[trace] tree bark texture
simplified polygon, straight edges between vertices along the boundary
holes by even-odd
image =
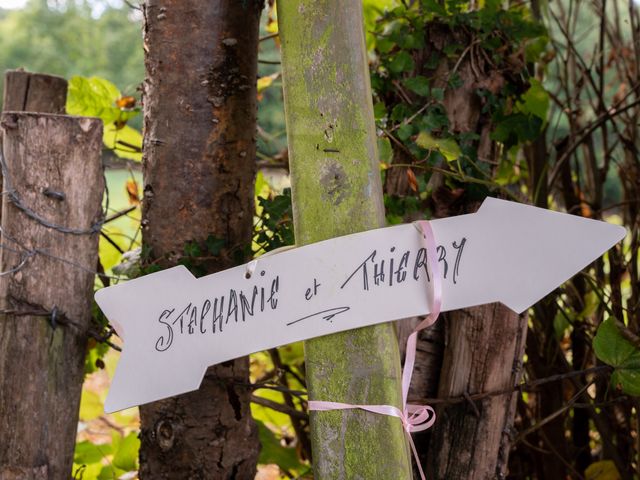
[[[448,313],[444,316],[445,326],[445,347],[438,396],[444,398],[509,389],[518,383],[521,375],[527,325],[526,316],[519,316],[503,305],[495,303]],[[428,468],[428,477],[436,479],[462,479],[487,480],[506,477],[509,450],[511,445],[512,425],[517,399],[516,392],[503,395],[491,396],[478,401],[454,404],[437,409],[438,418],[432,432]]]
[[[143,242],[152,260],[164,267],[172,266],[180,259],[188,242],[204,242],[210,234],[227,242],[221,255],[203,260],[202,267],[210,273],[231,267],[244,259],[250,249],[254,208],[257,54],[260,16],[264,3],[260,0],[221,0],[213,2],[201,0],[148,0],[144,8],[144,38],[146,77],[144,88],[144,161]],[[199,390],[141,407],[140,478],[148,479],[254,479],[259,447],[256,429],[250,414],[250,390],[237,384],[248,384],[248,358],[243,358],[209,368]]]
[[[4,190],[13,192],[24,207],[52,225],[73,228],[76,233],[64,233],[28,216],[9,195],[5,195],[2,210],[2,248],[0,252],[1,271],[8,272],[0,277],[0,446],[0,476],[3,480],[24,479],[63,480],[71,476],[88,329],[90,324],[95,269],[98,261],[98,235],[104,187],[101,162],[102,124],[98,119],[29,113],[4,112],[3,116],[5,173]]]
[[[385,226],[368,65],[364,42],[361,0],[283,0],[278,2],[278,17],[282,50],[285,106],[291,173],[296,244],[303,245],[334,237]],[[393,324],[388,323],[305,341],[306,373],[310,399],[363,404],[386,404],[400,406],[400,366],[397,340]],[[352,409],[340,411],[311,412],[311,433],[315,479],[411,479],[411,463],[401,422],[396,418]]]

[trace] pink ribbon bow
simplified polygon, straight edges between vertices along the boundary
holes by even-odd
[[[432,228],[428,221],[418,221],[423,240],[427,250],[427,262],[432,274],[433,282],[429,283],[432,287],[431,312],[413,331],[408,338],[402,377],[402,410],[392,405],[359,405],[336,402],[309,400],[308,405],[309,410],[320,411],[351,409],[357,408],[379,414],[391,416],[400,418],[418,467],[422,480],[426,480],[411,433],[426,430],[434,424],[436,418],[435,411],[429,406],[407,404],[407,398],[415,361],[417,339],[417,335],[420,330],[427,328],[435,322],[439,315],[442,302],[442,282],[436,257],[436,243]]]

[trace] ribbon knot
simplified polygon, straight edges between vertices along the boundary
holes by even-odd
[[[308,410],[321,411],[352,409],[360,409],[383,415],[398,417],[401,421],[413,453],[422,480],[426,480],[411,433],[427,430],[435,423],[436,417],[434,409],[429,406],[407,404],[407,398],[415,361],[417,338],[418,332],[432,325],[438,318],[442,302],[442,282],[436,258],[436,244],[432,228],[428,221],[418,221],[413,223],[420,232],[427,251],[427,264],[432,273],[433,282],[431,284],[431,312],[423,321],[418,324],[408,338],[402,375],[402,411],[393,405],[363,405],[324,401],[308,401]]]
[[[436,417],[434,409],[430,406],[416,405],[408,405],[402,417],[402,420],[405,431],[408,433],[418,432],[426,430],[434,424]]]

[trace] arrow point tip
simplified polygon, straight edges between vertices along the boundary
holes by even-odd
[[[616,243],[620,241],[626,237],[627,233],[627,231],[625,227],[618,225],[613,225],[611,226],[615,227],[616,233],[616,239],[617,237]]]

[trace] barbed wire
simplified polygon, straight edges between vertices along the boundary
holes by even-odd
[[[4,189],[0,193],[0,198],[4,197],[8,201],[22,213],[44,227],[64,234],[79,235],[92,235],[101,234],[109,239],[103,228],[106,224],[123,216],[127,216],[136,206],[110,214],[113,210],[110,206],[110,193],[106,175],[106,166],[102,163],[102,173],[104,188],[104,194],[102,210],[99,220],[86,229],[75,228],[65,225],[61,225],[47,219],[24,203],[19,192],[15,190],[12,175],[0,149],[0,170],[4,178]],[[116,332],[111,326],[105,325],[92,316],[89,324],[85,326],[72,320],[54,304],[51,309],[25,301],[15,299],[10,299],[11,308],[0,309],[0,315],[9,315],[15,317],[46,317],[52,329],[56,329],[58,325],[70,327],[88,337],[105,344],[117,351],[122,349],[109,340]],[[16,265],[0,272],[0,277],[18,273],[28,265],[31,259],[40,256],[59,262],[98,278],[104,283],[109,280],[119,281],[126,280],[126,277],[112,275],[90,268],[73,260],[55,255],[42,248],[28,247],[0,226],[0,232],[3,242],[0,242],[0,249],[8,251],[20,257]],[[46,188],[41,193],[49,198],[61,201],[66,199],[65,192]],[[103,270],[99,264],[97,270]],[[132,238],[131,245],[136,241]]]
[[[0,277],[6,275],[17,272],[26,266],[30,258],[41,255],[50,259],[61,262],[87,273],[118,281],[128,280],[126,277],[120,276],[109,275],[87,267],[71,260],[51,254],[44,249],[38,248],[27,248],[9,235],[0,226],[0,235],[18,246],[20,250],[10,247],[3,243],[0,243],[0,249],[4,249],[12,252],[21,255],[22,257],[18,265],[8,270],[0,272]]]
[[[115,350],[121,351],[121,348],[109,340],[116,332],[110,325],[105,330],[103,326],[92,317],[92,321],[99,330],[90,325],[84,327],[80,324],[72,320],[55,305],[49,310],[39,305],[35,305],[25,302],[20,302],[13,299],[12,303],[24,303],[27,308],[12,308],[0,309],[0,315],[9,315],[15,317],[27,316],[30,317],[40,317],[47,318],[52,329],[54,330],[60,325],[72,328],[78,332],[101,343],[104,343]]]
[[[23,203],[18,192],[13,187],[12,178],[2,152],[0,152],[0,165],[4,179],[5,184],[5,188],[2,194],[18,209],[30,218],[43,226],[63,233],[75,235],[91,235],[99,233],[104,223],[104,211],[99,220],[87,229],[79,229],[57,224],[50,221],[44,218]],[[46,189],[43,192],[44,195],[60,200],[64,200],[65,196],[64,192],[60,192]],[[105,180],[105,190],[107,193],[107,207],[108,205],[108,191]]]

